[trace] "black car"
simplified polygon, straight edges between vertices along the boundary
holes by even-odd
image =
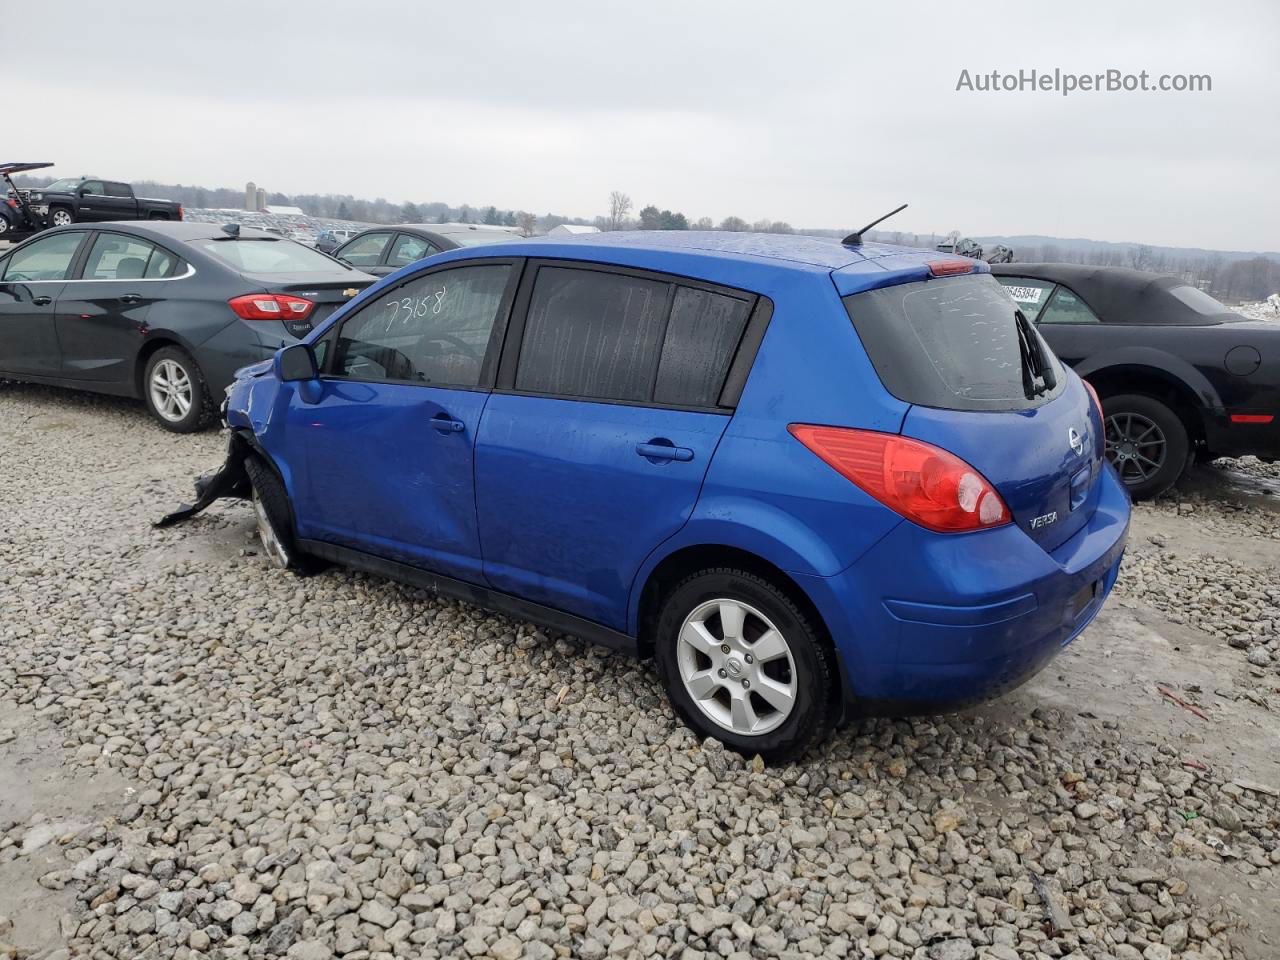
[[[329,227],[322,230],[318,235],[315,242],[315,248],[322,252],[332,254],[337,248],[360,232],[362,232],[357,229]]]
[[[176,432],[193,432],[213,420],[218,402],[237,368],[271,357],[282,344],[292,343],[375,279],[293,241],[233,225],[158,222],[81,225],[51,229],[0,255],[0,377],[142,398],[163,427]]]
[[[391,227],[372,228],[357,235],[334,251],[333,255],[358,268],[376,276],[385,276],[411,263],[443,251],[519,239],[516,229],[477,224],[445,223],[441,224],[402,224]]]
[[[58,180],[44,187],[34,188],[30,194],[31,209],[49,227],[63,226],[76,222],[92,222],[146,220],[183,220],[183,209],[180,203],[168,200],[137,198],[129,183],[101,179],[76,177]]]
[[[1127,269],[1076,265],[1009,263],[990,268],[1028,318],[1034,321],[1054,351],[1097,390],[1105,412],[1107,453],[1136,498],[1155,496],[1169,488],[1192,460],[1251,454],[1270,462],[1280,457],[1280,323],[1245,319],[1184,279]]]

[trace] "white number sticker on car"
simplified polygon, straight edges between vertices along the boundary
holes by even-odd
[[[1024,286],[1007,286],[1006,290],[1014,300],[1021,303],[1034,304],[1039,304],[1044,288]]]

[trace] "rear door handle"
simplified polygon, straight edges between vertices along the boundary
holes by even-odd
[[[129,304],[136,304],[140,302],[142,298],[137,294],[126,294],[120,297],[122,303]]]
[[[663,443],[653,442],[637,444],[635,449],[638,455],[653,461],[672,461],[687,462],[692,460],[694,456],[693,449],[675,446],[669,442]]]
[[[465,429],[465,424],[461,421],[453,419],[446,414],[439,414],[431,419],[431,425],[438,431],[444,434],[457,433],[462,433]]]
[[[42,295],[33,298],[32,303],[37,306],[42,306],[50,304],[52,301],[51,297]]]

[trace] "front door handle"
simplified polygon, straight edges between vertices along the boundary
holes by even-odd
[[[141,302],[141,296],[137,294],[126,294],[120,297],[122,303],[133,305]]]
[[[657,439],[646,443],[640,443],[635,446],[637,454],[653,462],[668,461],[688,462],[692,460],[694,456],[693,450],[685,447],[677,447],[668,440]]]
[[[50,304],[52,301],[51,297],[42,295],[33,298],[32,303],[37,306],[42,306]]]
[[[465,430],[465,424],[461,421],[452,418],[446,414],[441,413],[432,418],[431,423],[432,427],[443,434],[460,433]]]

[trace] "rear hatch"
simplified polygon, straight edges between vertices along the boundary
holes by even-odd
[[[1095,510],[1104,449],[1101,419],[1084,384],[1059,362],[995,279],[988,274],[968,274],[908,282],[843,297],[847,311],[884,387],[910,405],[900,432],[953,453],[981,472],[1003,497],[1016,524],[1046,550],[1054,550],[1082,528]]]

